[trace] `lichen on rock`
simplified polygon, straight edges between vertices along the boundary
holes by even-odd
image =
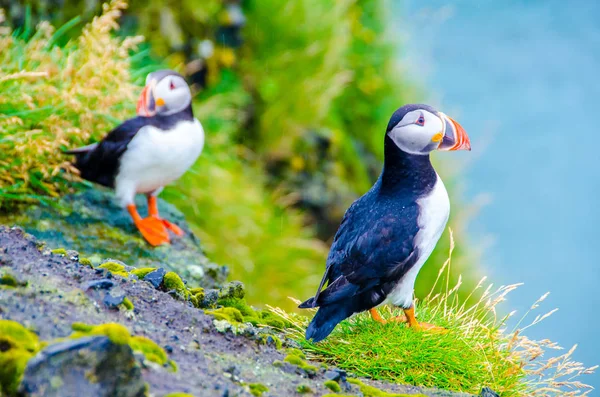
[[[23,377],[19,390],[20,395],[26,395],[32,397],[76,397],[83,396],[106,397],[143,397],[146,388],[140,370],[133,355],[132,350],[127,344],[116,343],[105,336],[90,336],[72,340],[66,340],[49,346],[28,362]]]
[[[96,264],[100,263],[104,258],[118,258],[125,263],[136,268],[163,267],[170,271],[174,271],[195,284],[210,288],[221,285],[227,277],[228,272],[227,268],[210,262],[202,251],[200,245],[183,216],[175,207],[159,199],[159,209],[162,215],[180,226],[186,232],[185,236],[172,238],[171,244],[153,248],[146,243],[136,229],[128,214],[119,205],[110,190],[96,187],[60,198],[53,206],[32,205],[22,211],[0,214],[0,224],[18,225],[37,238],[43,240],[51,247],[68,247],[84,254],[87,259]],[[147,210],[144,197],[137,197],[136,204],[142,213]],[[58,248],[55,252],[60,255],[67,255],[66,249]]]
[[[72,326],[74,333],[69,337],[76,338],[93,335],[100,335],[108,337],[114,344],[126,344],[130,346],[133,351],[139,352],[144,355],[147,360],[162,365],[168,364],[168,356],[164,349],[159,346],[149,338],[142,336],[131,336],[129,330],[123,325],[116,323],[109,323],[97,325],[92,325],[81,323],[74,323]]]

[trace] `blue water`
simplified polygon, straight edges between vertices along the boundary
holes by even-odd
[[[499,0],[441,1],[396,0],[393,19],[397,34],[404,43],[403,61],[408,64],[407,76],[423,87],[430,102],[459,121],[470,135],[473,149],[471,153],[444,153],[437,156],[453,156],[461,166],[460,177],[467,202],[485,193],[492,199],[468,225],[471,245],[479,247],[493,237],[495,242],[484,250],[483,259],[486,271],[497,284],[524,282],[524,286],[511,295],[508,306],[522,313],[546,291],[552,292],[540,309],[560,308],[559,312],[527,332],[532,339],[550,338],[568,349],[577,342],[579,346],[574,357],[590,366],[600,363],[600,346],[598,339],[600,296],[600,208],[600,1],[533,1]],[[600,388],[600,373],[582,379]]]

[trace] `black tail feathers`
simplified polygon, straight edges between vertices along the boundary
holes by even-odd
[[[314,342],[318,342],[324,339],[332,332],[336,325],[353,314],[352,306],[340,301],[339,303],[329,305],[324,307],[320,307],[317,313],[313,318],[306,331],[306,339],[308,340],[312,339]],[[305,304],[313,303],[308,300],[299,307],[304,307]],[[313,306],[305,306],[309,308]]]
[[[305,309],[312,308],[316,307],[316,304],[314,296],[299,305],[298,308]]]

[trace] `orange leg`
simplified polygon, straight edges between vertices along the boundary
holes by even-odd
[[[373,319],[374,320],[382,324],[386,324],[387,322],[388,321],[384,320],[375,308],[373,308],[369,310],[369,311]]]
[[[446,328],[436,326],[432,324],[422,322],[418,322],[415,316],[414,305],[409,308],[404,310],[406,317],[406,321],[409,327],[419,330],[423,329],[428,330],[440,332],[447,332]]]
[[[165,227],[173,232],[179,236],[183,236],[184,234],[183,230],[176,225],[164,219],[160,218],[158,211],[157,204],[157,197],[150,195],[148,197],[148,206],[149,216],[155,218],[159,220],[163,223]]]
[[[167,230],[161,220],[151,216],[142,219],[139,214],[135,205],[136,204],[129,204],[127,208],[136,226],[148,243],[154,246],[170,242]]]

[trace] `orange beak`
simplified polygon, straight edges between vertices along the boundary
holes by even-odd
[[[154,79],[150,83],[145,86],[141,93],[137,103],[136,112],[139,116],[146,117],[152,116],[156,114],[156,104],[154,98],[153,92],[153,88],[155,84]]]
[[[437,150],[447,151],[466,150],[471,150],[470,140],[464,128],[457,122],[448,116],[442,113],[440,113],[442,121],[444,125],[443,137]]]

